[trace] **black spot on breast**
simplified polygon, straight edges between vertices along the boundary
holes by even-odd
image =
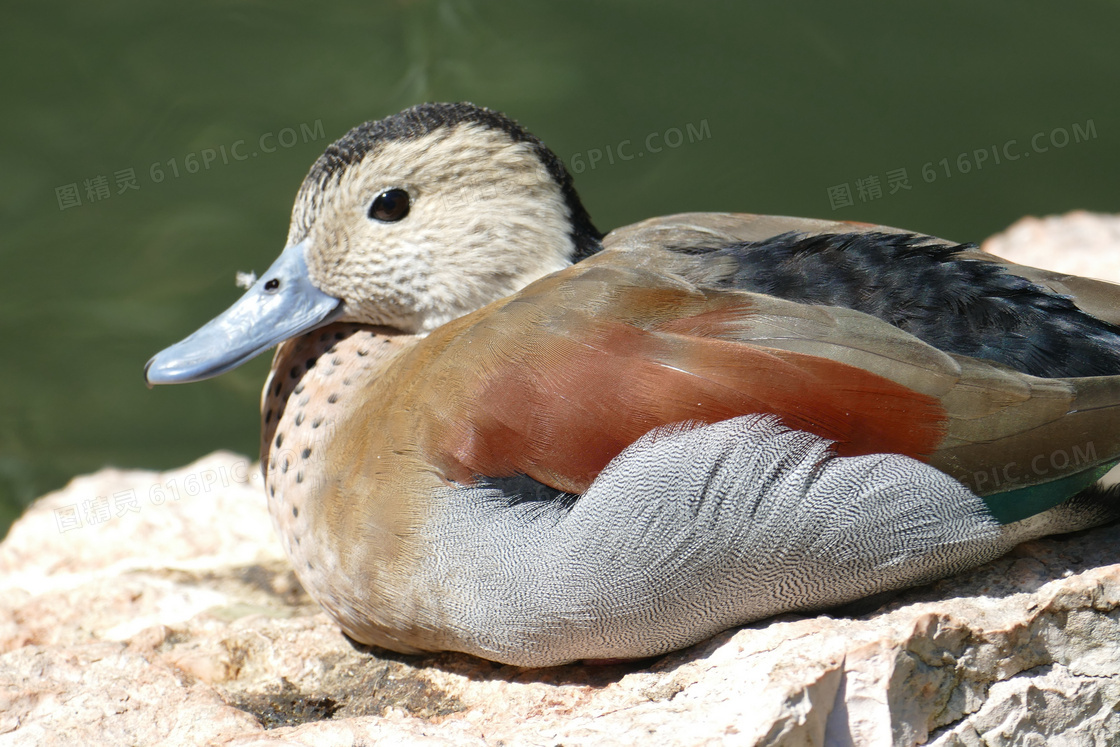
[[[339,357],[336,356],[332,358],[332,365],[337,366],[341,365],[343,360]]]
[[[298,507],[293,506],[292,509],[292,513],[293,517],[298,517],[299,513],[299,511]]]
[[[264,422],[266,424],[270,423],[273,415],[273,411],[270,407],[267,411],[265,415]]]
[[[301,425],[305,418],[304,414],[302,411],[296,414],[295,421],[295,425],[297,426]]]
[[[310,456],[311,452],[311,448],[304,448],[301,453],[302,458],[306,460]]]
[[[341,332],[336,332],[334,336],[335,340],[341,340],[345,338],[345,334]]]
[[[333,404],[337,402],[340,396],[336,393],[332,393],[327,399],[328,402]]]
[[[277,434],[276,438],[275,439],[275,445],[278,449],[282,446],[283,438],[283,434]]]
[[[300,372],[298,367],[292,367],[290,370],[290,378],[294,379],[298,377]]]
[[[299,471],[296,476],[296,480],[297,484],[303,482],[304,476],[303,472]]]
[[[316,366],[316,358],[309,358],[305,363],[306,369],[309,370]]]
[[[293,389],[293,393],[298,395],[302,393],[304,389],[304,385],[301,381],[301,383],[297,384],[295,388]]]
[[[318,428],[321,424],[322,422],[322,418],[315,418],[312,422],[311,427],[314,429]]]
[[[357,355],[361,357],[364,357],[368,355],[368,350],[360,349],[357,351]]]
[[[277,380],[274,391],[274,396],[279,396],[282,390],[282,381]]]

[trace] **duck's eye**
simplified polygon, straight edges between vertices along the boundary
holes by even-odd
[[[274,278],[267,281],[264,285],[264,290],[267,292],[273,292],[277,290],[280,285],[280,280]]]
[[[407,216],[410,209],[410,199],[408,193],[401,189],[392,189],[379,194],[373,201],[369,209],[369,217],[382,222],[396,222]]]

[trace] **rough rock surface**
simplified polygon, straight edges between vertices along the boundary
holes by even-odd
[[[404,656],[352,646],[301,591],[272,532],[256,466],[244,457],[218,452],[173,473],[102,470],[40,500],[16,523],[0,548],[0,744],[321,745],[398,744],[471,745],[731,744],[736,745],[1120,745],[1120,529],[1115,525],[1025,544],[997,562],[935,584],[829,614],[782,617],[728,632],[685,651],[643,662],[522,670],[458,655]]]
[[[1002,232],[993,236],[982,244],[983,250],[1017,263],[1072,274],[1120,282],[1120,215],[1105,215],[1076,210],[1068,214],[1041,218],[1024,217]]]
[[[1116,526],[1022,545],[1013,554],[973,572],[897,596],[879,609],[805,617],[792,615],[729,632],[691,649],[652,661],[529,671],[455,655],[408,657],[352,647],[299,589],[273,535],[256,472],[245,458],[220,452],[170,474],[102,470],[42,499],[15,525],[0,553],[0,744],[340,744],[416,742],[438,744],[726,744],[977,745],[1022,744],[1025,732],[1045,737],[1047,744],[1116,744],[1120,737],[1120,540]],[[108,498],[109,513],[96,514],[99,497]],[[70,520],[75,506],[82,526]]]

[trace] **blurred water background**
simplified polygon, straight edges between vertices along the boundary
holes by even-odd
[[[980,240],[1026,214],[1051,214],[1079,208],[1116,213],[1120,191],[1119,5],[1110,2],[858,3],[485,2],[481,0],[311,3],[229,1],[166,5],[122,0],[97,4],[6,3],[0,39],[5,74],[0,77],[0,336],[8,353],[0,359],[0,533],[31,499],[101,466],[171,468],[221,447],[252,455],[257,447],[259,394],[269,355],[210,382],[148,391],[140,369],[151,354],[193,330],[236,298],[235,271],[265,269],[284,244],[292,197],[311,163],[328,143],[355,125],[427,100],[469,100],[505,111],[545,140],[571,166],[586,204],[602,230],[672,211],[725,210],[850,219],[897,225],[957,240]]]

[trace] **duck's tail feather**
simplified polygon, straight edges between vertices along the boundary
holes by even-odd
[[[1080,531],[1103,525],[1120,519],[1120,483],[1102,487],[1103,482],[1098,482],[1061,503],[1041,512],[1020,520],[1005,524],[1001,529],[1006,547],[1046,536]]]
[[[1118,461],[1093,467],[1049,482],[987,495],[983,499],[994,518],[1002,524],[1011,524],[1059,507],[1077,498],[1083,493],[1105,494],[1109,491],[1095,487],[1097,483],[1120,462]]]

